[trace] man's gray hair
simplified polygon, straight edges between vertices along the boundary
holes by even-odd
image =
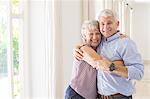
[[[84,36],[87,30],[88,30],[94,27],[95,29],[95,26],[98,30],[99,28],[99,24],[97,20],[87,20],[85,21],[84,21],[81,27],[81,32],[82,36]]]
[[[103,9],[105,10],[102,10],[98,16],[98,20],[99,18],[104,16],[105,17],[109,16],[113,17],[118,20],[118,16],[116,12],[112,10],[108,9]]]

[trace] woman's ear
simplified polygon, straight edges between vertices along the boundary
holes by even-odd
[[[83,33],[82,38],[83,43],[86,43],[86,37]]]
[[[84,38],[82,38],[83,43],[86,43],[86,39]]]

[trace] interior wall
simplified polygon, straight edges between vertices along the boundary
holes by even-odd
[[[81,20],[82,12],[81,14],[82,8],[82,4],[81,0],[62,0],[62,49],[63,63],[62,65],[63,67],[64,81],[62,85],[63,87],[63,91],[65,91],[66,87],[67,86],[68,86],[71,76],[72,69],[73,57],[73,49],[75,45],[79,42],[80,42],[81,38],[80,31],[81,24]]]
[[[89,7],[89,19],[97,19],[98,15],[100,12],[100,11],[104,9],[104,0],[90,0]]]
[[[136,3],[136,1],[133,5],[133,33],[131,34],[131,38],[135,41],[142,56],[143,60],[149,60],[150,62],[150,45],[148,44],[150,41],[150,28],[149,30],[150,22],[150,3]]]

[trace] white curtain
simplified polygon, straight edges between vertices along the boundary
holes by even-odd
[[[62,86],[63,82],[62,65],[62,19],[61,0],[52,0],[51,3],[51,16],[48,16],[49,19],[50,17],[50,24],[47,20],[47,24],[49,24],[47,28],[48,30],[50,25],[51,29],[50,32],[47,33],[50,33],[49,39],[48,37],[48,42],[50,42],[50,47],[48,48],[50,51],[50,61],[49,68],[50,66],[49,71],[50,69],[49,73],[49,77],[50,81],[49,80],[50,86],[49,85],[50,94],[49,99],[55,99],[62,98],[63,96],[62,94],[63,90]],[[48,8],[47,10],[49,10]]]
[[[60,75],[63,77],[62,72],[62,57],[61,52],[62,48],[61,37],[62,28],[61,19],[61,0],[52,0],[50,1],[46,0],[44,1],[45,7],[45,13],[44,11],[45,19],[44,17],[45,29],[44,33],[45,41],[45,70],[47,78],[46,83],[48,87],[47,94],[48,92],[48,96],[47,99],[56,99],[64,97],[61,95],[63,94],[62,92],[63,90],[61,84],[62,86],[62,82],[63,83],[61,78]]]
[[[55,98],[54,93],[55,95],[55,70],[56,66],[54,64],[54,58],[55,52],[54,47],[56,38],[55,37],[55,32],[53,28],[54,24],[53,22],[54,14],[53,8],[54,6],[54,0],[30,0],[28,3],[28,19],[25,21],[28,21],[28,29],[29,27],[26,37],[25,42],[27,42],[26,46],[27,44],[28,49],[25,48],[26,50],[27,55],[26,55],[28,59],[25,59],[28,61],[25,67],[29,67],[27,68],[25,68],[24,74],[26,78],[24,80],[24,92],[23,99],[53,99]]]
[[[54,56],[53,53],[54,53],[53,50],[54,52],[53,45],[54,40],[53,35],[54,35],[53,30],[53,1],[50,2],[50,1],[45,0],[45,13],[44,11],[45,17],[45,21],[44,19],[45,25],[45,46],[46,44],[45,49],[45,56],[46,68],[48,73],[47,74],[48,79],[47,81],[48,87],[47,85],[48,89],[48,98],[46,99],[54,99],[54,88],[55,90],[54,81],[54,75],[55,77],[53,70],[54,72],[54,68],[53,57]]]

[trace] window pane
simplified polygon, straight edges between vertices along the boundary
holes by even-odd
[[[13,15],[16,15],[22,13],[22,9],[21,0],[11,0],[12,12]]]
[[[23,19],[22,14],[22,8],[21,1],[23,0],[0,0],[0,99],[21,99],[20,95],[21,91],[21,76],[20,78],[21,73],[19,72],[21,72],[20,68],[21,68],[19,61],[19,56],[20,58],[19,52],[20,54],[19,43],[19,36],[22,31],[22,23]],[[13,65],[13,68],[11,68],[11,65]],[[13,97],[12,95],[13,92]],[[12,32],[12,36],[11,34]],[[12,53],[12,57],[11,55]],[[13,13],[10,13],[11,12]],[[14,64],[11,64],[12,63]]]
[[[7,0],[3,1],[5,0],[1,0],[0,3],[0,99],[11,99],[11,95],[10,94],[11,90],[10,85],[10,80],[8,76],[8,69],[7,65],[8,67],[7,60],[7,42],[8,44],[7,40],[9,28],[9,8],[8,6],[9,4]]]
[[[18,99],[20,98],[18,98],[20,95],[20,72],[19,67],[20,69],[19,62],[19,36],[21,24],[20,23],[21,19],[13,18],[12,21],[12,25],[13,39],[13,44],[12,42],[13,46],[13,66],[14,78],[13,76],[14,84],[14,97]]]
[[[6,32],[8,27],[7,26],[8,22],[7,21],[7,15],[6,10],[7,12],[7,6],[2,4],[6,4],[2,2],[1,4],[0,2],[0,15],[1,13],[0,18],[0,74],[1,76],[4,75],[6,76],[7,74],[7,32]]]
[[[11,7],[12,15],[12,24],[11,24],[13,36],[12,35],[12,39],[13,43],[12,41],[13,53],[13,75],[14,73],[13,78],[13,82],[14,86],[13,87],[13,91],[14,99],[21,99],[20,95],[21,93],[21,70],[20,70],[21,68],[19,60],[19,55],[20,57],[19,52],[20,52],[19,43],[20,43],[19,40],[20,39],[19,36],[22,31],[21,32],[22,26],[22,22],[23,18],[21,14],[22,14],[22,3],[21,1],[23,0],[11,0],[11,5],[12,9]]]

